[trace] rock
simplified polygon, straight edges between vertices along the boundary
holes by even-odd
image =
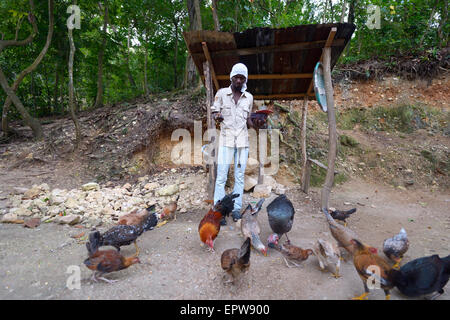
[[[247,161],[245,172],[246,176],[247,175],[257,174],[258,172],[259,165],[259,161],[253,158],[251,158],[249,157]]]
[[[131,191],[132,187],[130,183],[127,183],[123,185],[122,188],[127,190],[130,191]]]
[[[58,217],[54,220],[59,224],[66,224],[73,225],[79,223],[81,219],[81,216],[77,215],[67,215],[65,216],[56,216]]]
[[[49,188],[48,184],[44,183],[38,186],[43,192],[47,192],[50,191],[50,186]]]
[[[271,193],[272,187],[264,184],[259,184],[255,186],[252,195],[255,198],[267,198],[269,197]]]
[[[278,195],[285,194],[286,190],[286,187],[281,184],[277,184],[277,185],[274,189],[274,193]]]
[[[34,187],[30,189],[29,188],[26,192],[25,191],[22,199],[33,199],[37,197],[41,194],[42,190],[38,187]]]
[[[21,195],[25,193],[27,190],[28,192],[28,188],[18,187],[14,187],[13,190],[13,194],[17,195]]]
[[[256,186],[258,181],[257,182],[257,177],[251,176],[247,176],[247,174],[244,178],[244,189],[245,191],[249,191],[251,189],[255,186]]]
[[[55,189],[53,189],[49,197],[49,204],[52,205],[58,205],[64,203],[64,202],[66,199],[66,192],[65,190]]]
[[[181,213],[186,213],[187,211],[187,209],[186,208],[182,208],[178,211]]]
[[[17,208],[14,212],[17,216],[31,216],[33,214],[31,210],[28,209],[23,207],[21,207]]]
[[[48,215],[52,217],[58,215],[61,211],[62,213],[62,208],[58,206],[54,206],[50,207],[48,211]]]
[[[14,223],[18,218],[18,216],[14,213],[8,213],[4,215],[1,221],[3,223]]]
[[[278,186],[278,184],[274,178],[272,176],[268,175],[264,175],[263,178],[263,184],[273,187],[271,188],[273,189]]]
[[[159,183],[155,182],[151,182],[153,183],[147,183],[144,187],[144,189],[151,191],[155,190],[156,189],[160,187]]]
[[[89,182],[91,183],[87,183],[83,185],[82,185],[81,189],[84,191],[97,190],[101,189],[100,188],[99,184],[94,182]]]
[[[65,207],[71,209],[78,207],[78,205],[77,201],[70,197],[64,202]]]
[[[39,218],[32,218],[24,221],[24,227],[31,228],[35,228],[41,224],[41,219]]]
[[[158,189],[156,193],[160,196],[169,196],[173,195],[178,192],[179,192],[179,186],[176,184],[172,184],[174,185],[171,185]]]

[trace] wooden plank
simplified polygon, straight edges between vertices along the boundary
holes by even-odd
[[[213,58],[231,56],[242,56],[258,54],[267,53],[285,52],[319,48],[323,48],[326,44],[329,39],[323,40],[307,42],[301,42],[278,45],[264,46],[247,48],[233,49],[223,50],[210,52],[211,57]],[[331,46],[343,46],[345,43],[345,39],[336,39],[331,42]],[[202,53],[194,53],[192,57],[200,58],[205,55]]]
[[[216,90],[217,91],[220,89],[218,81],[216,77],[212,60],[206,42],[202,42],[202,46],[205,58],[209,63],[210,74],[211,74]]]
[[[328,48],[332,46],[332,42],[334,46],[334,44],[333,40],[337,32],[337,28],[335,27],[333,27],[330,31],[330,32],[326,41],[325,44],[324,48],[328,47]],[[307,92],[308,96],[310,94],[313,87],[313,80],[312,78],[309,86]],[[323,50],[320,58],[319,61],[320,62],[324,61],[323,60]]]
[[[284,99],[302,98],[306,96],[306,94],[302,93],[297,93],[293,94],[280,94],[262,95],[255,95],[253,96],[255,100],[274,99]],[[313,94],[308,96],[313,97],[314,97],[314,94]]]
[[[327,108],[329,135],[328,165],[327,172],[321,194],[321,209],[328,209],[329,198],[334,181],[335,161],[337,153],[337,141],[336,120],[334,106],[334,100],[332,83],[331,76],[331,47],[327,47],[323,49],[324,76],[324,80],[327,102]]]
[[[310,73],[297,73],[295,74],[249,74],[248,77],[249,80],[274,79],[305,79],[312,78],[314,74]],[[219,80],[229,80],[229,75],[216,75],[216,79]]]
[[[211,109],[213,103],[214,97],[212,78],[210,72],[209,65],[208,61],[203,63],[203,68],[206,80],[205,83],[207,98],[207,123],[208,129],[215,129],[215,124],[212,118],[212,114]],[[208,199],[214,199],[214,193],[216,177],[217,169],[217,163],[215,160],[213,164],[208,164],[209,169],[207,182],[207,187]],[[216,145],[216,137],[212,137],[210,143]],[[211,157],[215,157],[217,152],[215,150],[211,153]]]

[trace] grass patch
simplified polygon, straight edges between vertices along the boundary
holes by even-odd
[[[441,120],[443,114],[438,110],[422,105],[403,104],[396,106],[381,106],[370,109],[351,109],[337,113],[337,127],[344,130],[352,130],[357,123],[366,130],[389,131],[398,131],[404,133],[410,133],[418,129],[426,128],[432,126],[440,126]]]
[[[315,187],[322,187],[325,181],[326,173],[327,173],[325,169],[317,167],[318,166],[313,165],[311,169],[310,186]],[[341,173],[338,173],[334,178],[334,182],[333,186],[344,183],[348,180],[348,178],[345,174]]]

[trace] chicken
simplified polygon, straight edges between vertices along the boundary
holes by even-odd
[[[322,210],[324,213],[327,219],[331,233],[337,242],[339,247],[344,248],[348,253],[353,254],[355,249],[354,245],[351,240],[354,239],[359,239],[359,236],[355,232],[348,228],[337,223],[332,217],[329,213],[327,209],[323,208]],[[377,248],[369,247],[373,253],[377,253]]]
[[[265,199],[262,197],[254,208],[249,204],[242,214],[241,227],[241,231],[244,237],[251,239],[251,243],[254,248],[265,256],[267,256],[267,248],[262,242],[260,238],[260,227],[257,220],[258,213],[261,209],[263,203]]]
[[[276,198],[267,206],[267,210],[269,222],[269,224],[274,234],[270,235],[268,241],[270,243],[274,243],[278,246],[278,241],[284,233],[289,241],[287,234],[292,228],[295,211],[293,206],[290,200],[285,196],[287,195],[282,194]]]
[[[342,221],[344,222],[344,226],[347,226],[346,219],[358,209],[354,208],[347,211],[333,210],[329,210],[330,215],[334,218],[333,219]]]
[[[137,225],[118,225],[111,228],[104,233],[99,235],[99,246],[105,246],[109,245],[115,247],[119,252],[121,246],[129,245],[133,242],[136,248],[136,253],[135,257],[139,255],[139,249],[136,242],[137,238],[145,231],[151,230],[158,224],[159,217],[154,211],[148,215],[148,217],[141,224]]]
[[[88,258],[84,262],[84,263],[88,269],[93,270],[93,275],[91,279],[96,282],[99,279],[111,283],[118,281],[116,280],[110,280],[102,277],[102,275],[113,272],[125,269],[132,265],[140,262],[139,258],[135,256],[127,257],[122,256],[118,251],[114,250],[106,250],[102,251],[98,250],[100,242],[100,235],[97,231],[89,235],[89,240],[86,244],[88,252]],[[101,276],[98,278],[96,277]]]
[[[176,220],[176,217],[177,203],[179,199],[179,195],[178,195],[175,201],[170,202],[167,206],[162,209],[161,214],[161,218],[163,221],[159,223],[158,223],[157,227],[160,227],[167,223],[170,220]]]
[[[300,263],[308,259],[309,256],[313,254],[313,250],[309,249],[303,249],[291,244],[288,239],[283,245],[279,245],[274,243],[269,243],[268,246],[278,251],[282,254],[286,264],[289,267],[291,267],[288,262],[288,261],[297,267],[301,266],[297,263]]]
[[[335,242],[326,241],[322,239],[318,239],[315,246],[313,250],[315,255],[318,259],[321,270],[323,270],[328,267],[334,266],[332,273],[335,278],[339,278],[340,262],[341,262],[340,257],[340,252],[338,247]]]
[[[403,256],[409,247],[409,241],[405,229],[401,227],[399,234],[385,240],[383,244],[383,251],[386,256],[390,259],[396,262],[392,268],[398,268],[399,264],[403,257]]]
[[[221,259],[221,264],[222,268],[231,278],[230,282],[234,283],[240,274],[247,272],[250,266],[250,253],[251,249],[250,242],[252,241],[248,237],[243,244],[240,249],[236,248],[230,249],[225,250],[222,254]]]
[[[367,284],[370,279],[376,281],[384,291],[387,300],[390,299],[389,291],[394,287],[390,279],[393,270],[386,260],[370,250],[370,247],[365,245],[356,239],[352,239],[351,241],[355,247],[353,257],[353,261],[355,268],[363,283],[365,291],[361,296],[353,298],[355,300],[360,300],[367,299],[367,295],[369,294],[369,289]]]
[[[204,243],[209,246],[209,250],[214,251],[214,241],[218,234],[220,230],[220,222],[222,218],[230,214],[234,207],[234,199],[240,195],[238,194],[230,194],[232,195],[227,195],[216,203],[207,213],[199,223],[198,231],[200,236],[200,240]]]
[[[433,300],[445,292],[443,289],[449,280],[450,276],[450,255],[444,258],[441,258],[437,255],[433,255],[413,260],[404,265],[398,270],[394,270],[391,280],[401,293],[409,297],[415,297],[427,295],[437,291],[437,293],[430,298]]]
[[[155,204],[145,209],[136,209],[125,215],[119,218],[118,224],[121,225],[138,225],[142,223],[149,215],[155,208]]]

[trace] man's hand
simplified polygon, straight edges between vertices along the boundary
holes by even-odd
[[[222,122],[224,119],[220,112],[216,112],[212,114],[213,120],[217,122]]]
[[[251,114],[250,119],[252,123],[252,127],[255,129],[263,129],[267,127],[267,116],[266,114],[252,113]]]

